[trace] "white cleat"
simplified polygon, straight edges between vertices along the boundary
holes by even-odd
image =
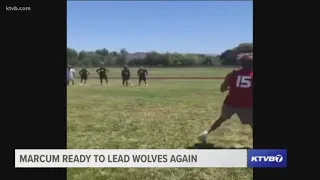
[[[206,130],[205,132],[201,133],[198,137],[198,139],[201,143],[206,144],[206,141],[208,133]]]

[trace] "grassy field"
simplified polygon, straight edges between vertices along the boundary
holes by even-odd
[[[216,77],[223,77],[227,74],[225,73],[228,72],[233,69],[229,68],[147,68],[147,69],[149,73],[149,77],[160,77],[177,76],[184,77],[188,76],[207,77],[211,77],[209,76]],[[120,77],[120,75],[122,68],[110,68],[106,68],[110,71],[108,75],[108,76],[113,77]],[[91,73],[90,77],[98,77],[98,76],[95,71],[99,68],[89,68],[87,69],[91,71]],[[130,68],[133,77],[137,76],[136,73],[138,69],[139,68]],[[76,70],[80,70],[82,68],[75,68]],[[78,72],[77,72],[76,76],[79,76]]]
[[[68,87],[68,148],[116,149],[180,149],[193,148],[197,142],[196,136],[204,130],[219,116],[221,104],[225,96],[218,91],[221,80],[150,80],[148,87],[142,86],[122,87],[120,80],[112,79],[109,87],[99,85],[98,80],[90,79],[87,86]],[[144,168],[116,169],[88,169],[69,169],[67,174],[68,180],[181,180],[252,180],[252,169],[244,168]],[[237,117],[234,117],[207,138],[210,144],[206,148],[239,148],[252,146],[252,133],[249,127],[241,125]],[[194,75],[201,75],[201,69],[205,69],[203,75],[208,75],[210,71],[204,68],[192,70],[186,70],[180,69],[181,74],[176,74],[183,76],[187,72]],[[231,69],[225,69],[218,73],[211,73],[212,76],[225,75]],[[156,69],[157,74],[171,74],[164,71],[177,72],[173,70],[164,70]],[[137,79],[133,83],[137,86]]]

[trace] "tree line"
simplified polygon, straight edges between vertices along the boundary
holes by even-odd
[[[253,43],[243,43],[232,49],[228,49],[219,55],[215,56],[206,55],[202,54],[192,54],[170,53],[160,53],[156,52],[142,53],[130,53],[124,48],[120,50],[120,52],[113,51],[109,51],[105,48],[92,51],[82,51],[78,52],[74,49],[67,47],[67,63],[73,66],[97,67],[102,64],[112,66],[121,66],[125,64],[137,66],[141,65],[154,66],[207,66],[230,65],[237,65],[237,58],[239,54],[244,53],[253,53]]]

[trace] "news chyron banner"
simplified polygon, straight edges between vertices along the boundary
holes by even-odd
[[[81,149],[48,150],[44,149],[37,149],[33,150],[29,149],[15,149],[15,167],[18,168],[132,168],[190,168],[194,167],[207,168],[239,168],[272,167],[287,167],[287,154],[286,150],[252,150],[240,149],[236,150],[220,149],[221,150],[216,149],[186,150],[182,149],[170,150],[166,149],[150,150],[145,149],[107,150]]]

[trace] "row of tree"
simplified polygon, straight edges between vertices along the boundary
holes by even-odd
[[[119,52],[114,51],[110,52],[105,48],[94,51],[82,51],[78,52],[71,48],[67,48],[67,60],[68,64],[75,66],[79,66],[83,65],[89,67],[96,67],[102,64],[109,65],[121,65],[125,64],[134,65],[140,65],[163,66],[187,66],[202,65],[206,66],[223,65],[237,65],[237,58],[240,53],[253,53],[253,47],[252,43],[243,43],[235,48],[224,51],[221,55],[217,56],[211,56],[200,54],[191,54],[169,53],[165,53],[163,54],[155,52],[145,53],[143,57],[136,57],[131,54],[124,48]]]

